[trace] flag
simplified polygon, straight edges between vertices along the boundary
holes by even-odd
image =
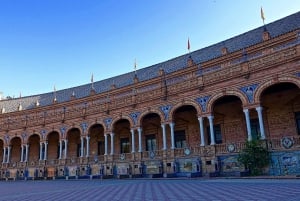
[[[261,6],[261,18],[263,21],[264,24],[265,18],[263,8]]]
[[[190,50],[190,42],[188,37],[187,48],[189,52]]]
[[[135,58],[134,65],[134,70],[136,73],[137,65],[136,60]]]
[[[91,83],[95,82],[93,80],[93,74],[92,72],[91,79]]]

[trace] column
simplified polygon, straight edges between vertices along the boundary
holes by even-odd
[[[65,150],[64,157],[66,160],[67,156],[67,152],[68,144],[68,140],[66,138],[64,141],[65,145]]]
[[[200,136],[201,142],[200,146],[205,146],[204,130],[203,123],[203,117],[198,117],[198,119],[200,127]]]
[[[138,136],[139,144],[139,148],[138,152],[142,152],[142,130],[139,126],[138,131]]]
[[[246,121],[247,133],[248,137],[248,141],[251,141],[252,140],[251,129],[250,118],[249,114],[249,110],[248,109],[244,109],[243,111],[245,115]]]
[[[27,143],[25,146],[25,162],[28,162],[28,152],[29,146]]]
[[[105,140],[105,151],[104,155],[107,155],[108,151],[108,141],[107,134],[104,134]]]
[[[60,146],[59,153],[59,159],[62,159],[62,140],[59,141]]]
[[[163,141],[163,150],[166,150],[167,149],[166,138],[166,131],[165,124],[162,124],[161,127],[162,127]]]
[[[170,123],[169,123],[171,134],[171,149],[175,149],[175,143],[174,132],[174,128],[175,124],[172,122]]]
[[[111,151],[110,155],[113,155],[114,153],[114,133],[110,133],[111,139]]]
[[[39,160],[42,160],[43,156],[42,157],[43,144],[44,143],[40,142],[40,146],[39,155]]]
[[[132,149],[131,153],[135,153],[135,142],[134,129],[131,129],[132,145]]]
[[[44,160],[47,160],[47,152],[48,142],[43,143],[45,144],[45,151],[44,156]]]
[[[263,108],[260,106],[261,107],[257,107],[256,110],[258,113],[259,122],[261,137],[261,139],[265,139],[266,138],[265,135],[263,122],[262,111]]]
[[[81,146],[80,153],[80,157],[83,157],[84,153],[84,140],[82,136],[81,137]]]
[[[89,145],[90,139],[90,137],[88,136],[86,136],[86,147],[87,145],[86,150],[86,157],[89,157],[89,151],[90,143]]]
[[[9,146],[7,147],[8,151],[6,164],[7,163],[11,162],[10,161],[10,157],[11,147]]]
[[[20,162],[23,162],[24,158],[24,147],[25,146],[21,145],[21,158]]]
[[[3,159],[2,163],[5,163],[6,162],[5,157],[6,159],[6,147],[3,147]]]
[[[213,122],[213,118],[215,118],[211,115],[209,116],[208,116],[210,128],[211,143],[210,145],[215,145],[215,138],[214,133]]]

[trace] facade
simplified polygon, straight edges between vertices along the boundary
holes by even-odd
[[[216,44],[140,70],[93,83],[59,91],[14,99],[0,100],[0,161],[2,161],[0,175],[0,179],[77,178],[167,177],[185,177],[223,175],[237,175],[245,169],[237,162],[237,155],[244,146],[246,141],[257,139],[264,141],[272,156],[270,165],[264,172],[269,175],[296,175],[300,173],[300,12]]]

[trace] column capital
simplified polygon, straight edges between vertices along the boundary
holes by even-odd
[[[263,107],[262,106],[258,106],[257,108],[256,106],[256,111],[262,111],[263,109]]]
[[[243,109],[244,114],[245,113],[249,113],[249,109],[248,108],[244,108],[246,109]]]
[[[212,115],[210,115],[206,117],[210,120],[214,119],[214,116]]]
[[[141,132],[143,130],[141,129],[143,128],[139,127],[137,128],[138,132]]]

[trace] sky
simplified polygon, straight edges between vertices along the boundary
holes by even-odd
[[[249,1],[227,0],[0,0],[0,90],[4,97],[10,96],[15,98],[51,92],[55,89],[60,90],[90,83],[92,75],[94,82],[133,71],[135,60],[138,69],[160,63],[184,54],[188,53],[187,42],[189,37],[191,52],[214,44],[251,30],[263,25],[260,12],[262,6],[266,24],[300,11],[300,5],[299,0],[253,0]]]

